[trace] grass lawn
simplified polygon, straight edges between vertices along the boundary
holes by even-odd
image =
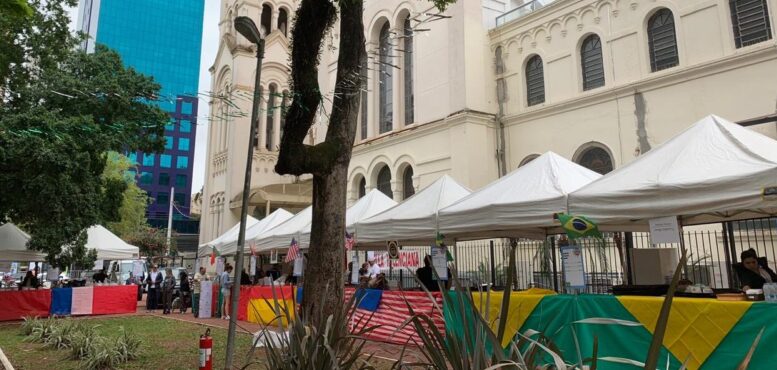
[[[139,359],[122,365],[122,369],[196,369],[198,365],[198,349],[199,335],[205,332],[205,327],[195,324],[155,317],[129,316],[123,317],[85,319],[94,325],[99,325],[98,329],[102,336],[118,336],[120,326],[143,339],[142,353]],[[66,351],[43,348],[41,344],[24,342],[17,323],[0,325],[0,347],[16,369],[79,369],[78,361],[66,360]],[[227,336],[227,331],[223,329],[211,328],[211,335],[214,340],[214,368],[223,368]],[[235,364],[241,365],[246,363],[246,357],[251,344],[251,335],[238,333]]]

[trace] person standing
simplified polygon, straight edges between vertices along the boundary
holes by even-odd
[[[19,290],[31,290],[38,289],[39,285],[39,283],[38,279],[33,273],[33,271],[29,270],[28,270],[22,282],[19,286]]]
[[[188,308],[191,297],[191,290],[188,276],[185,270],[181,270],[179,275],[180,289],[179,288],[181,302],[180,309],[180,313],[185,314]]]
[[[199,302],[201,291],[201,282],[205,281],[209,281],[209,278],[204,267],[199,267],[199,271],[194,275],[193,284],[193,294],[192,311],[195,318],[198,317],[199,311]]]
[[[170,314],[172,306],[173,293],[176,283],[175,277],[173,275],[172,269],[168,267],[165,270],[165,276],[162,285],[163,309],[163,314]]]
[[[161,286],[163,280],[162,275],[158,270],[158,266],[153,264],[151,273],[146,277],[145,282],[147,286],[147,310],[154,312],[158,305],[158,299],[159,289]]]
[[[232,265],[227,265],[222,273],[220,277],[220,287],[223,299],[222,310],[222,319],[229,320],[230,318],[228,309],[232,284],[230,274],[233,269]]]

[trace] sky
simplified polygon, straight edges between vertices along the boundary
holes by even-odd
[[[220,0],[205,0],[202,41],[202,48],[200,62],[199,85],[199,91],[205,93],[210,90],[211,80],[209,69],[213,64],[218,49],[219,39],[219,32],[218,28]],[[208,125],[209,109],[207,96],[199,95],[198,122],[194,159],[192,193],[199,192],[204,183],[206,162]],[[70,26],[72,30],[76,30],[77,8],[69,9],[71,21]]]

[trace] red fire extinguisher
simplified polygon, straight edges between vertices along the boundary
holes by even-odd
[[[210,336],[210,329],[208,328],[205,333],[205,334],[200,336],[199,343],[199,370],[212,370],[213,366],[212,361],[212,352],[213,340]]]

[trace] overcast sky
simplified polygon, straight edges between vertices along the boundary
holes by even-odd
[[[213,64],[218,47],[219,39],[218,25],[219,9],[220,0],[205,0],[201,59],[200,57],[199,91],[206,92],[210,90],[210,74],[208,70]],[[192,193],[199,192],[203,185],[205,174],[208,125],[209,107],[208,102],[208,98],[200,95],[199,100],[198,123],[194,159]],[[70,9],[71,21],[71,29],[76,30],[77,8]]]

